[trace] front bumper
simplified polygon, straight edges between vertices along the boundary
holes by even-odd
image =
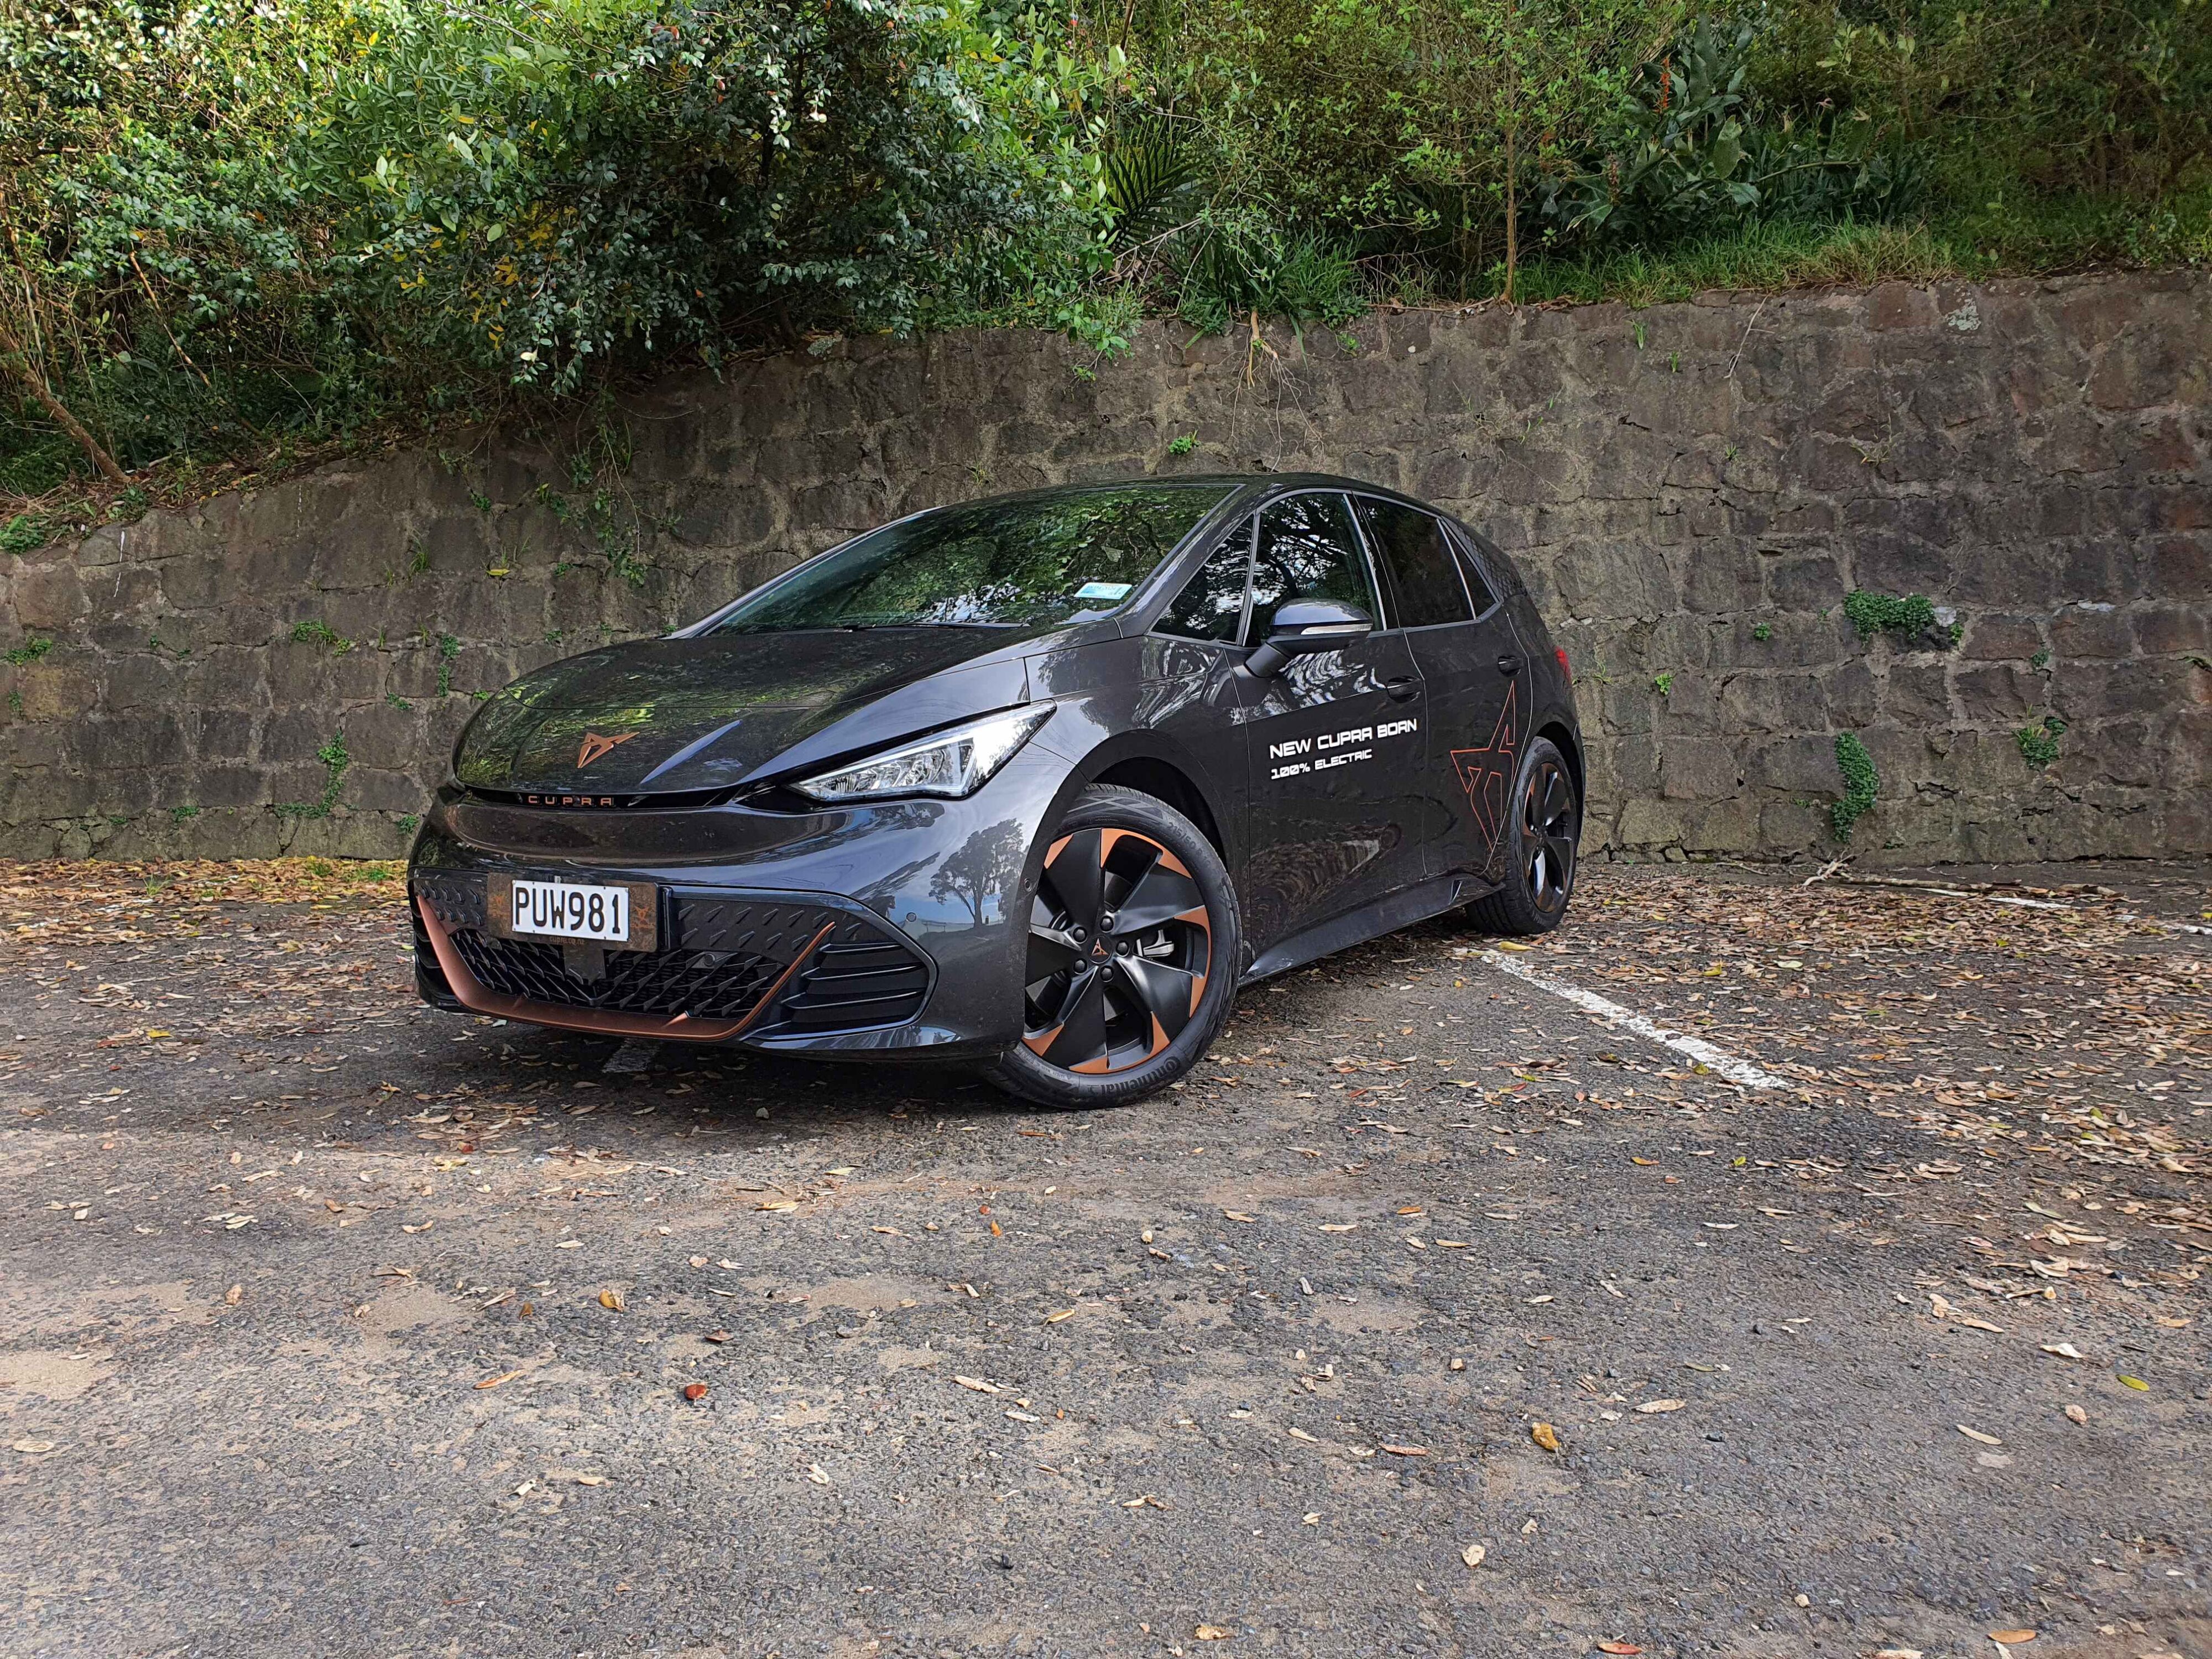
[[[429,1000],[473,1012],[605,1034],[725,1042],[744,1039],[765,1047],[810,1047],[824,1039],[851,1041],[913,1025],[935,986],[936,964],[900,931],[849,901],[830,895],[757,892],[696,886],[660,889],[659,948],[652,951],[605,951],[589,969],[572,968],[559,945],[495,937],[486,925],[486,876],[443,872],[418,875],[412,890],[420,979]],[[905,1042],[928,1045],[927,1033],[909,1030]]]
[[[443,790],[432,806],[410,863],[420,990],[434,1005],[563,1029],[854,1057],[987,1057],[1018,1039],[1027,933],[1026,900],[1042,838],[1074,781],[1067,762],[1032,744],[975,796],[959,801],[898,801],[813,811],[765,811],[740,805],[625,812],[530,808]],[[486,924],[486,884],[494,874],[655,884],[661,907],[656,952],[605,951],[605,963],[565,957],[559,945],[495,939]]]

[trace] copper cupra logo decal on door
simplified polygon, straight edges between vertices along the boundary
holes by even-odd
[[[579,752],[576,764],[580,769],[589,766],[619,745],[638,735],[635,731],[611,737],[588,732],[584,736]]]
[[[1516,726],[1516,684],[1509,684],[1505,701],[1489,744],[1478,748],[1454,750],[1450,757],[1468,800],[1474,823],[1484,838],[1486,848],[1495,848],[1504,820],[1508,794],[1517,761]]]

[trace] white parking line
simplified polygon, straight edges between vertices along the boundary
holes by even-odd
[[[1661,1026],[1644,1017],[1583,988],[1538,971],[1492,949],[1479,951],[1480,959],[1514,977],[1560,998],[1615,1025],[1688,1057],[1729,1080],[1752,1088],[1777,1089],[1789,1086],[1784,1079],[1699,1039]]]

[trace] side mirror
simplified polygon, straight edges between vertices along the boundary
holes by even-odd
[[[1267,678],[1278,674],[1291,658],[1334,650],[1369,634],[1374,627],[1373,619],[1358,607],[1331,599],[1304,599],[1282,605],[1274,615],[1267,638],[1247,659],[1245,669],[1255,678]]]

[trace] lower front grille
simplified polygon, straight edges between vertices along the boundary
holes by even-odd
[[[710,1019],[743,1018],[760,1000],[788,964],[753,954],[675,950],[658,952],[605,951],[604,975],[596,978],[565,967],[562,946],[464,931],[452,938],[471,975],[494,991],[536,1001],[607,1012]]]
[[[777,998],[749,1027],[748,1036],[826,1034],[902,1024],[920,1013],[932,982],[929,965],[901,935],[861,914],[825,904],[676,890],[668,895],[662,933],[668,948],[649,952],[605,949],[603,964],[550,942],[496,938],[487,930],[483,878],[423,872],[416,878],[416,897],[437,914],[469,974],[492,992],[559,1007],[692,1021],[744,1020],[771,993]]]

